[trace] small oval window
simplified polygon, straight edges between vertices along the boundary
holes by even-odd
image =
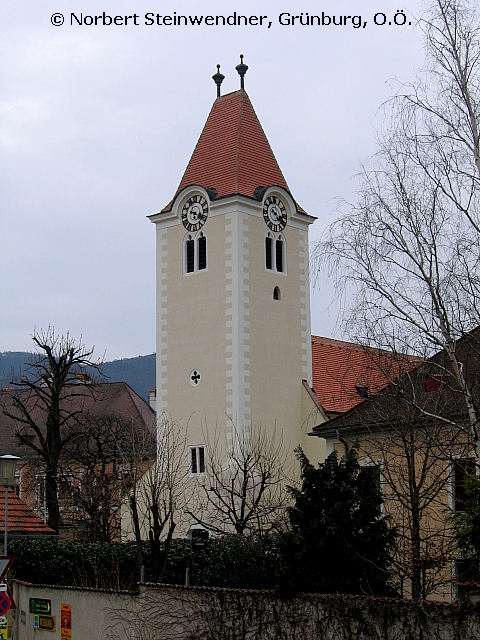
[[[274,289],[273,294],[273,299],[276,300],[280,300],[280,290],[278,286],[277,285]]]

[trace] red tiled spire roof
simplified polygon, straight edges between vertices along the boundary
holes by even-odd
[[[175,195],[187,186],[196,184],[205,188],[216,189],[219,197],[237,194],[252,197],[257,187],[281,186],[288,191],[288,187],[248,96],[245,91],[239,90],[216,99],[179,186]],[[172,206],[173,200],[162,210],[169,211]]]
[[[55,531],[46,525],[27,504],[16,495],[11,488],[9,489],[8,502],[8,535],[34,536],[55,535]],[[3,536],[5,524],[5,489],[1,486],[0,493],[0,531]]]

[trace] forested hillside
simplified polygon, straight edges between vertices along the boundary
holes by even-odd
[[[102,367],[102,371],[104,375],[104,380],[108,382],[126,382],[134,391],[148,402],[150,389],[155,387],[155,353],[150,355],[105,362]],[[0,354],[0,387],[5,387],[12,383],[20,371],[25,369],[26,365],[29,361],[31,354],[27,352],[4,352]]]

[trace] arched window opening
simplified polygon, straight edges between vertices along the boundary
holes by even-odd
[[[265,266],[266,270],[286,274],[286,250],[285,237],[281,233],[277,235],[268,231],[265,237]]]
[[[272,239],[269,235],[265,239],[265,266],[267,270],[272,270]]]
[[[280,290],[278,286],[277,285],[274,289],[273,294],[273,299],[276,300],[280,300],[281,298]]]
[[[194,253],[195,253],[194,246],[194,241],[192,237],[188,236],[186,243],[186,273],[190,273],[194,271],[195,264]]]
[[[276,269],[279,273],[284,271],[283,258],[283,240],[279,238],[279,239],[276,240]]]
[[[205,235],[201,232],[198,239],[198,270],[202,270],[206,269],[207,265],[207,240]]]
[[[201,231],[196,234],[189,233],[185,236],[183,248],[184,254],[184,274],[189,274],[198,272],[198,271],[207,269],[207,238],[203,231]]]

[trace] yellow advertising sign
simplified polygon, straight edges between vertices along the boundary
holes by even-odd
[[[61,606],[61,640],[71,640],[71,605],[62,603]]]
[[[51,632],[55,632],[56,628],[55,621],[55,616],[39,615],[34,615],[34,629],[38,629]]]

